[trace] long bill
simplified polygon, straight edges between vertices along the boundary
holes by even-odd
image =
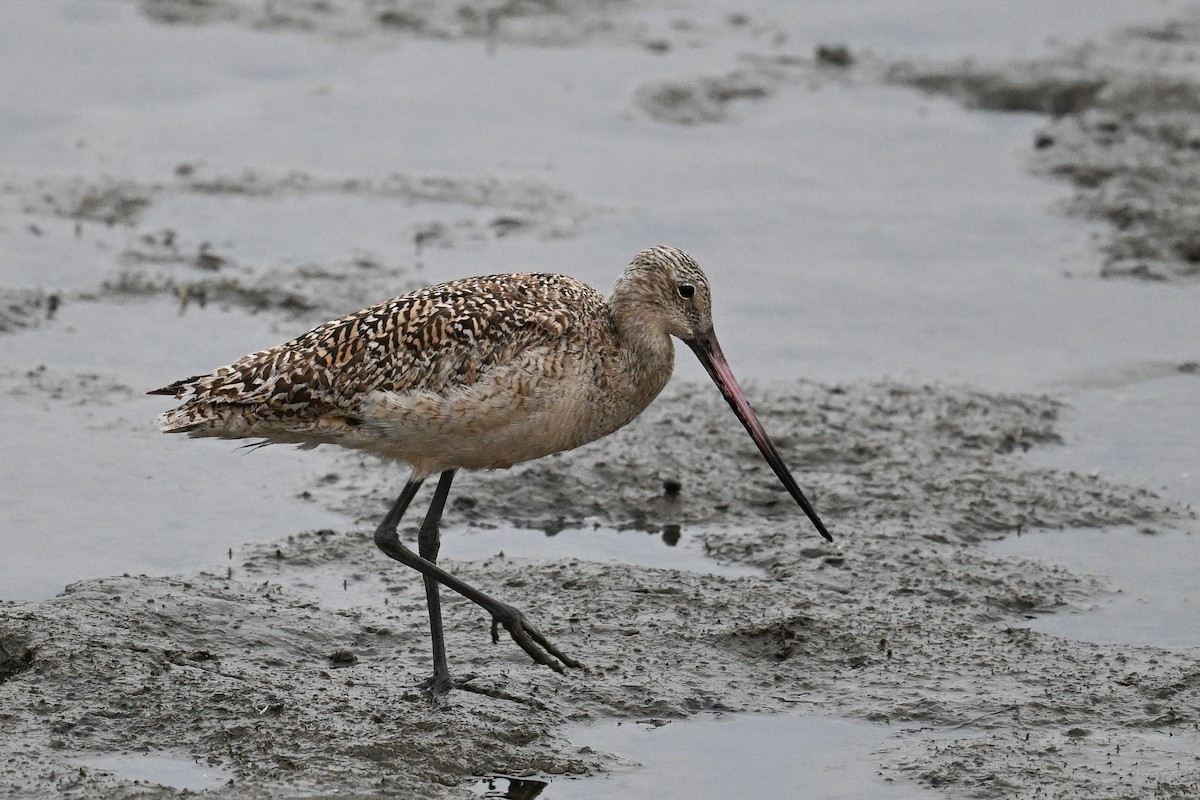
[[[799,487],[770,439],[735,378],[722,352],[714,331],[710,329],[707,333],[701,334],[686,342],[699,359],[727,402],[739,419],[776,475],[822,536],[832,542],[832,537]]]

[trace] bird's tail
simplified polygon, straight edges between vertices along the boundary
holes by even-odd
[[[199,375],[177,381],[158,389],[147,392],[148,395],[160,395],[171,396],[184,401],[179,406],[164,412],[157,417],[156,422],[163,433],[186,433],[192,436],[213,436],[235,438],[253,435],[247,422],[244,404],[220,399],[213,394],[215,375]]]

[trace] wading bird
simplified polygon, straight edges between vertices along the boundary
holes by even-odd
[[[695,261],[678,249],[659,246],[640,252],[623,272],[607,298],[575,278],[554,274],[508,274],[457,280],[404,295],[322,325],[289,342],[246,356],[211,373],[178,381],[149,394],[170,395],[184,402],[158,417],[163,432],[303,445],[337,444],[409,464],[412,476],[374,533],[375,544],[387,555],[424,575],[435,669],[430,685],[435,697],[452,688],[442,629],[439,583],[461,594],[491,614],[493,642],[501,625],[534,661],[557,670],[581,665],[552,644],[521,612],[457,578],[437,565],[440,519],[457,470],[497,469],[581,446],[616,431],[639,415],[667,384],[674,367],[673,335],[693,350],[783,485],[826,540],[832,538],[789,472],[733,376],[713,331],[709,282]],[[424,480],[437,474],[440,478],[417,536],[416,554],[399,540],[398,523]]]

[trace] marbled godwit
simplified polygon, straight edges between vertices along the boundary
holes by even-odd
[[[424,574],[435,668],[431,684],[435,696],[451,688],[440,614],[439,583],[465,596],[491,614],[493,642],[501,624],[535,662],[557,669],[580,664],[557,649],[521,612],[454,577],[436,564],[440,541],[439,524],[454,475],[458,469],[496,469],[577,447],[615,431],[639,415],[667,384],[674,366],[673,335],[691,347],[784,486],[824,538],[832,539],[771,442],[727,364],[713,331],[709,283],[694,259],[675,248],[655,247],[638,254],[617,280],[608,299],[577,279],[555,274],[514,274],[462,279],[401,296],[320,326],[290,342],[246,356],[212,373],[179,381],[149,393],[171,395],[185,402],[158,418],[163,431],[197,437],[256,438],[268,443],[333,444],[360,449],[411,465],[411,477],[375,532],[375,542],[386,555]],[[441,475],[418,535],[418,554],[399,542],[398,523],[424,480]]]

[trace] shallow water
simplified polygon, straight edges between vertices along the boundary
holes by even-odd
[[[584,552],[588,560],[602,562],[616,562],[661,569],[673,569],[731,576],[761,576],[763,571],[747,565],[717,562],[706,554],[703,541],[694,531],[672,529],[664,532],[624,531],[602,528],[568,529],[553,534],[499,527],[494,529],[448,530],[446,535],[451,543],[445,552],[463,560],[480,560],[500,554],[512,558],[549,561],[577,558]]]
[[[0,505],[0,539],[6,556],[0,569],[0,596],[10,600],[52,597],[67,583],[89,577],[127,573],[167,574],[200,566],[223,564],[229,547],[279,538],[302,528],[343,525],[349,521],[312,503],[297,502],[295,495],[326,457],[298,458],[292,448],[267,448],[258,452],[239,451],[237,442],[197,441],[160,435],[150,423],[164,404],[142,394],[174,373],[165,354],[185,351],[215,363],[234,348],[229,339],[254,340],[256,324],[267,320],[214,309],[191,310],[186,318],[162,304],[131,303],[124,309],[131,324],[112,326],[113,308],[91,304],[71,304],[63,309],[52,327],[7,336],[0,360],[4,401],[0,406],[8,453],[21,455],[0,459],[0,482],[5,488],[5,502]],[[269,332],[258,332],[262,344],[274,338]],[[148,346],[151,328],[157,347]]]
[[[761,577],[764,571],[744,564],[719,562],[707,555],[701,538],[691,531],[650,532],[604,528],[567,529],[551,534],[536,530],[521,529],[502,525],[494,528],[466,528],[448,525],[443,529],[440,562],[452,571],[455,561],[485,561],[491,559],[534,562],[570,561],[574,559],[737,577]],[[354,567],[333,563],[290,568],[278,576],[279,581],[320,598],[322,605],[332,608],[374,607],[390,590],[377,573],[365,573]],[[361,542],[364,548],[373,547],[365,534]]]
[[[1035,451],[1029,455],[1034,462],[1052,467],[1102,473],[1125,481],[1141,483],[1168,497],[1200,510],[1200,425],[1195,425],[1195,412],[1200,406],[1200,370],[1195,366],[1200,355],[1200,340],[1184,324],[1180,327],[1183,349],[1180,359],[1168,360],[1149,358],[1149,347],[1144,360],[1113,364],[1107,369],[1071,373],[1058,389],[1069,397],[1072,407],[1063,427],[1068,446]],[[1185,289],[1183,296],[1193,300],[1196,291]],[[1189,351],[1198,358],[1182,358]]]
[[[719,74],[738,67],[741,52],[807,53],[821,40],[897,54],[1003,59],[1045,50],[1053,36],[1074,42],[1187,5],[1057,0],[1021,15],[1002,5],[962,10],[960,3],[738,3],[738,10],[785,21],[794,33],[780,46],[727,30],[727,4],[703,3],[696,19],[721,29],[712,47],[675,47],[670,59],[633,47],[528,48],[407,40],[400,46],[225,26],[155,26],[136,13],[135,4],[81,0],[10,0],[0,5],[0,69],[10,80],[0,126],[6,180],[24,197],[40,179],[168,181],[181,163],[218,173],[302,171],[341,178],[402,172],[533,179],[571,198],[539,216],[539,235],[479,238],[498,209],[361,195],[218,198],[174,195],[154,201],[135,228],[105,227],[28,214],[10,197],[0,231],[0,285],[54,291],[92,289],[120,274],[120,253],[145,232],[172,228],[189,249],[207,240],[248,273],[363,257],[410,266],[382,296],[422,281],[519,268],[560,269],[605,286],[635,249],[659,241],[678,243],[696,254],[714,281],[718,330],[735,372],[751,386],[801,376],[832,382],[878,378],[965,383],[1002,391],[1050,391],[1071,403],[1066,446],[1031,453],[1036,462],[1163,488],[1164,497],[1200,505],[1200,378],[1176,367],[1200,359],[1196,288],[1097,280],[1088,225],[1053,212],[1071,188],[1026,174],[1024,166],[1040,116],[976,112],[901,88],[783,85],[761,102],[736,103],[726,124],[688,127],[662,125],[638,112],[630,93],[645,81]],[[157,435],[151,420],[167,403],[140,392],[303,332],[296,321],[215,308],[179,310],[174,298],[70,303],[38,329],[5,337],[0,353],[6,454],[0,462],[0,598],[43,599],[76,579],[125,572],[164,573],[224,565],[227,549],[307,529],[348,527],[350,521],[296,496],[334,463],[328,453],[275,448],[245,453],[226,443],[188,441]],[[908,797],[918,790],[878,779],[870,753],[882,740],[878,727],[802,716],[580,728],[578,743],[614,749],[648,766],[593,781],[554,780],[542,797],[696,797],[701,786],[759,796]],[[1029,625],[1058,636],[1195,648],[1196,524],[1179,531],[1036,532],[993,545],[993,553],[1050,560],[1108,577],[1121,594],[1101,599],[1094,610],[1041,617]],[[555,536],[500,530],[447,532],[446,559],[575,557],[746,575],[706,559],[690,531],[675,549],[644,533],[567,531]],[[105,757],[86,763],[138,779],[198,790],[212,786],[186,758],[154,755]],[[330,571],[312,578],[313,589],[351,604],[379,588]],[[450,243],[412,260],[414,230],[435,222],[451,230]],[[25,374],[43,366],[68,389],[58,397]],[[678,372],[693,381],[707,380],[685,351]],[[107,389],[93,390],[79,375],[98,375]],[[675,11],[650,18],[667,31]]]
[[[661,800],[714,800],[736,796],[819,798],[823,800],[904,800],[931,797],[931,793],[913,784],[886,779],[877,768],[873,752],[889,743],[897,730],[867,723],[796,714],[744,716],[704,715],[684,722],[663,720],[615,721],[576,726],[567,733],[575,745],[618,754],[628,765],[597,779],[489,776],[468,787],[480,797],[519,800],[588,800],[592,798],[655,798]]]
[[[1200,559],[1200,536],[1192,532],[1170,531],[1147,534],[1126,526],[1095,530],[1035,531],[989,544],[988,553],[998,556],[1026,558],[1062,565],[1075,572],[1103,576],[1116,594],[1099,598],[1092,608],[1040,616],[1028,622],[1031,628],[1048,634],[1108,644],[1152,645],[1179,648],[1200,648],[1200,589],[1195,578]]]
[[[778,715],[770,716],[707,716],[680,723],[667,721],[608,723],[577,727],[568,734],[573,743],[615,753],[643,766],[615,772],[598,779],[582,780],[555,778],[539,797],[548,800],[581,800],[598,797],[714,800],[737,796],[768,798],[803,797],[825,800],[903,800],[930,797],[931,793],[907,782],[891,782],[880,775],[872,753],[887,743],[892,732],[886,726],[804,715]]]
[[[198,764],[186,755],[161,752],[146,753],[100,754],[74,759],[81,767],[113,773],[128,780],[200,792],[220,786],[233,778],[232,774],[218,767]]]
[[[1181,362],[1148,361],[1117,365],[1107,370],[1082,370],[1069,376],[1063,390],[1073,407],[1065,426],[1066,447],[1035,450],[1029,457],[1037,464],[1095,474],[1146,486],[1160,493],[1166,502],[1179,502],[1200,511],[1200,427],[1195,421],[1200,402],[1200,375],[1178,369]],[[1200,562],[1200,524],[1191,518],[1172,530],[1120,528],[1077,531],[1035,531],[988,545],[994,554],[1037,559],[1107,578],[1118,594],[1099,600],[1094,609],[1044,616],[1030,622],[1035,630],[1087,641],[1185,647],[1200,647],[1200,594],[1197,590],[1196,569]]]

